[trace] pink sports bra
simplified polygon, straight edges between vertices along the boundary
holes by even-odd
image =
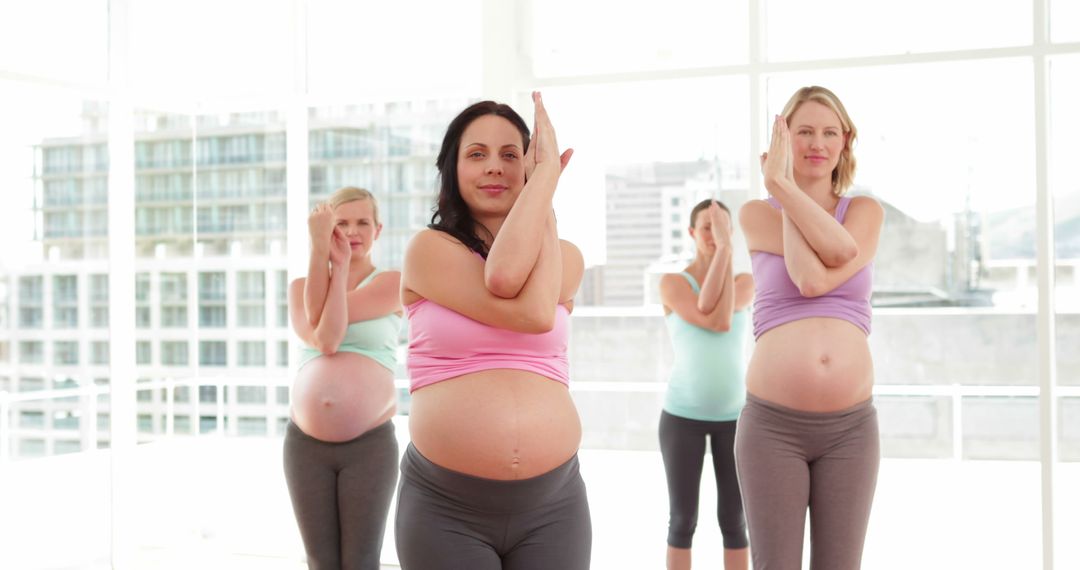
[[[427,299],[422,299],[406,306],[409,328],[409,347],[407,366],[410,378],[410,393],[434,383],[479,371],[502,368],[529,371],[569,385],[569,364],[567,356],[569,311],[562,305],[557,306],[555,325],[551,331],[540,334],[521,333],[486,325]]]

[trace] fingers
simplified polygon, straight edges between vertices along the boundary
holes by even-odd
[[[532,95],[535,107],[534,117],[535,121],[534,139],[536,146],[535,158],[537,163],[547,160],[552,160],[559,156],[555,131],[539,91],[534,91]]]
[[[564,151],[560,157],[560,161],[561,169],[559,170],[564,170],[568,164],[574,152],[574,148],[570,148]]]

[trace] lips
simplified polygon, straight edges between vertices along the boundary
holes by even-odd
[[[812,155],[805,158],[813,163],[818,164],[827,162],[827,157],[821,156]]]
[[[489,194],[494,195],[500,194],[508,188],[507,186],[495,184],[489,185],[483,185],[478,187],[483,191]]]

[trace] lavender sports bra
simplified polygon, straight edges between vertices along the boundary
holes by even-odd
[[[856,325],[869,335],[871,326],[871,299],[873,264],[869,263],[845,282],[826,294],[812,298],[803,297],[789,275],[782,256],[760,251],[755,251],[750,254],[755,285],[755,294],[753,318],[755,340],[770,329],[800,319],[815,317],[828,317],[846,320]],[[852,198],[842,196],[837,206],[835,217],[842,224]],[[777,209],[781,209],[780,203],[770,197],[767,202]]]

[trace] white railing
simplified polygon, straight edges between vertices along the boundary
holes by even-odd
[[[165,389],[164,413],[165,423],[163,432],[139,433],[140,439],[154,441],[175,436],[176,388],[188,387],[190,391],[185,405],[189,405],[193,428],[189,435],[196,437],[234,435],[238,423],[235,419],[227,424],[225,416],[238,417],[243,406],[256,405],[239,403],[235,395],[227,398],[226,391],[244,387],[266,387],[265,414],[268,419],[285,404],[275,404],[274,389],[289,386],[289,378],[218,376],[202,376],[197,378],[169,378],[140,382],[135,387],[136,391]],[[90,385],[77,387],[11,393],[0,390],[0,464],[11,460],[11,445],[13,438],[13,407],[23,403],[81,397],[82,420],[79,427],[83,453],[96,450],[97,426],[98,396],[112,394],[110,385]],[[1039,394],[1039,386],[935,385],[892,385],[878,384],[872,393],[877,397],[934,396],[951,398],[953,457],[959,460],[963,455],[962,419],[962,399],[966,397],[1013,397],[1036,398]],[[592,382],[573,382],[570,391],[580,393],[602,392],[609,393],[660,393],[666,390],[666,382]],[[216,430],[205,434],[198,423],[203,405],[214,408]],[[1056,391],[1059,397],[1080,397],[1080,386],[1060,386]],[[200,393],[202,387],[214,387],[214,402],[203,402]],[[396,379],[395,386],[400,389],[408,389],[408,379]],[[268,423],[268,433],[272,434],[274,426]]]

